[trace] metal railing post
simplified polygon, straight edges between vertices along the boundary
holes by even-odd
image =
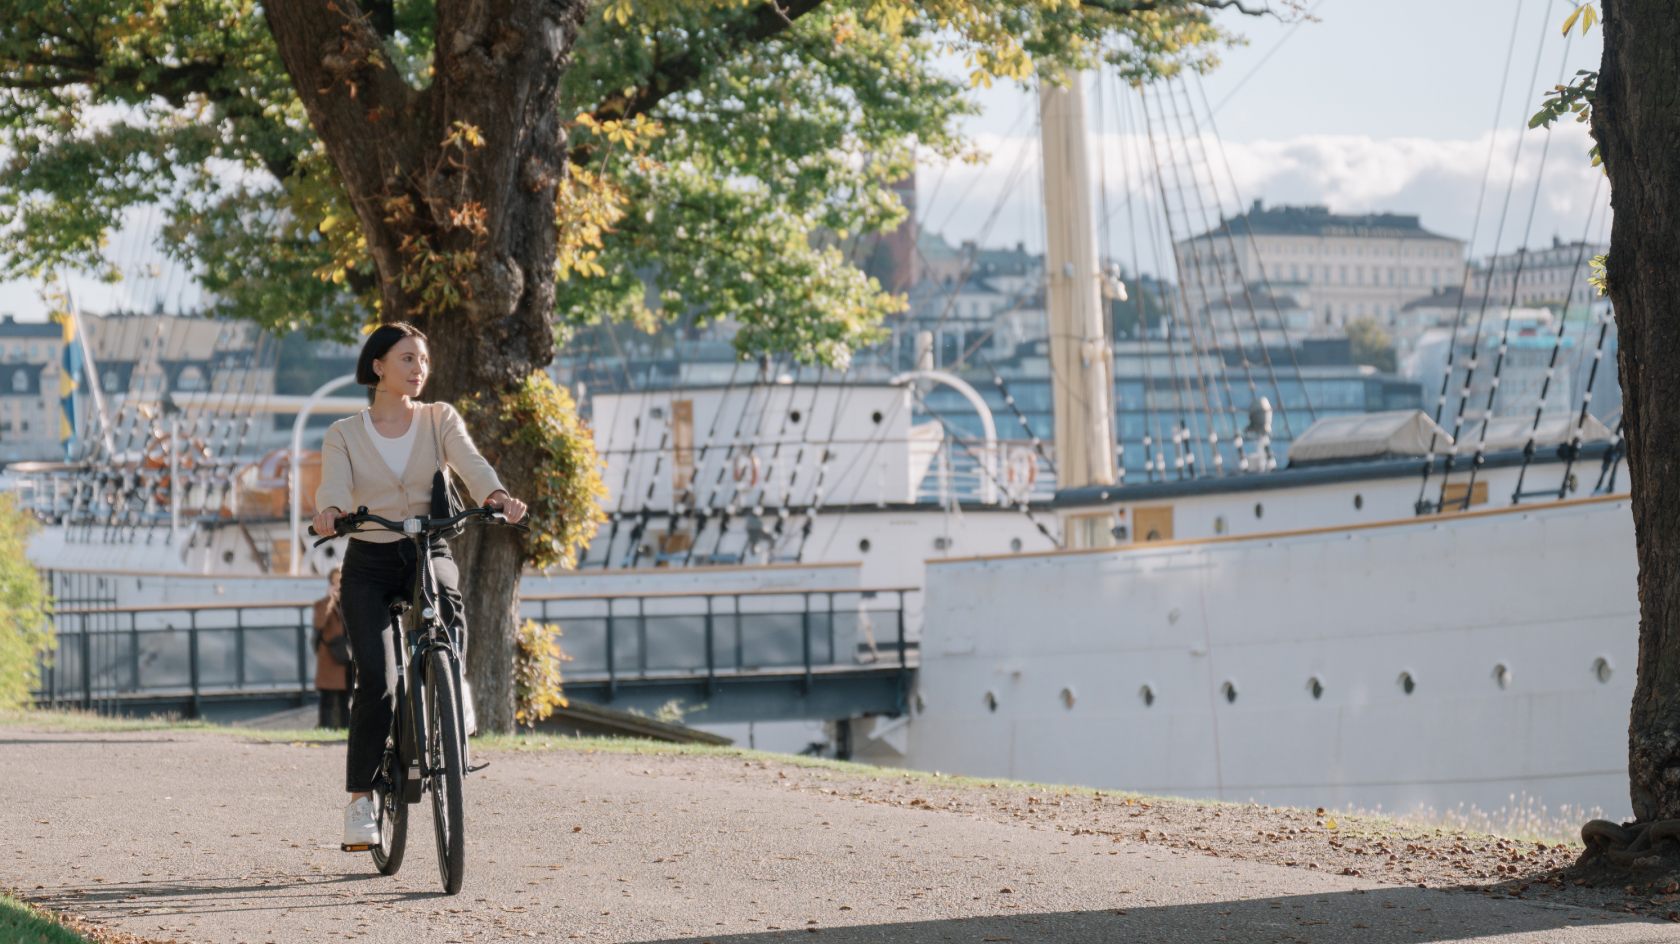
[[[709,697],[716,692],[716,674],[714,644],[715,637],[714,626],[714,597],[710,593],[704,596],[706,607],[704,629],[706,656],[706,690]]]
[[[243,615],[243,608],[235,608],[236,628],[235,646],[236,654],[236,674],[235,689],[241,691],[245,689],[246,673],[246,648],[245,629]]]
[[[608,681],[607,692],[609,701],[613,700],[617,693],[617,682],[615,648],[615,630],[614,601],[610,596],[607,600],[606,635],[606,657]]]
[[[639,677],[646,677],[648,670],[648,643],[647,626],[645,610],[645,596],[636,596],[637,606],[637,640],[638,644],[637,663]]]
[[[80,649],[81,655],[83,710],[91,710],[93,706],[92,683],[92,648],[91,635],[88,628],[86,614],[82,614],[80,621]]]
[[[909,673],[907,654],[905,605],[905,591],[901,589],[897,591],[898,602],[897,625],[897,641],[899,653],[898,706],[899,714],[903,714],[909,706]]]
[[[200,652],[199,629],[197,625],[197,610],[189,610],[189,669],[191,693],[190,698],[190,716],[195,719],[201,717],[200,682]]]
[[[803,602],[801,615],[802,631],[803,664],[804,668],[803,692],[809,695],[813,682],[812,654],[810,617],[810,592],[802,594]]]
[[[297,659],[299,694],[299,705],[303,705],[311,689],[308,676],[308,646],[306,640],[308,635],[313,629],[313,615],[312,608],[300,607],[298,613],[298,621],[296,625]]]
[[[130,658],[131,681],[133,689],[138,692],[141,688],[140,681],[140,643],[137,625],[137,612],[130,610],[129,617],[130,626],[129,631],[131,649]]]

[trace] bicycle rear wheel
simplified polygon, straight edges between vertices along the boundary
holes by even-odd
[[[406,851],[407,805],[390,787],[389,781],[381,783],[374,788],[373,794],[381,841],[372,848],[371,853],[376,868],[381,874],[389,876],[398,873]]]
[[[461,728],[454,673],[447,652],[436,650],[426,656],[424,685],[427,697],[429,786],[432,793],[438,864],[443,887],[448,895],[460,891],[464,875],[464,820],[462,783],[464,771]]]

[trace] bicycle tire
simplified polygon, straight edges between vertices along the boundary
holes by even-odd
[[[408,806],[389,786],[388,781],[375,786],[373,795],[380,832],[380,842],[372,848],[371,853],[376,868],[382,875],[393,876],[400,870],[406,850]]]
[[[463,882],[465,861],[464,842],[463,778],[464,772],[459,710],[455,682],[448,655],[437,649],[426,656],[425,671],[428,718],[428,764],[440,879],[447,894],[458,894]]]

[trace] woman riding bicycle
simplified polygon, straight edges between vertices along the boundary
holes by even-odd
[[[338,518],[359,507],[391,520],[430,515],[433,475],[442,465],[459,474],[471,495],[498,509],[514,524],[524,516],[527,505],[507,493],[494,470],[476,449],[459,414],[448,404],[417,401],[431,370],[426,337],[407,323],[389,323],[371,332],[357,363],[356,381],[370,388],[370,408],[333,424],[324,436],[321,483],[316,493],[315,533],[334,534]],[[352,798],[344,813],[345,846],[378,844],[379,828],[371,793],[381,764],[396,698],[395,654],[390,603],[407,595],[417,572],[414,544],[399,533],[375,530],[352,535],[342,566],[341,607],[357,670],[348,733],[347,788]],[[432,542],[431,562],[440,597],[440,614],[465,652],[465,626],[457,569],[445,541]]]

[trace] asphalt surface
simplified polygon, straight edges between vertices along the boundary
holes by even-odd
[[[1587,909],[1420,888],[1135,844],[1023,822],[1001,822],[943,811],[862,803],[840,794],[783,788],[773,767],[737,759],[553,751],[489,753],[492,766],[468,780],[468,874],[461,895],[440,895],[427,806],[414,807],[407,863],[394,879],[378,876],[366,855],[340,853],[342,747],[253,742],[231,735],[186,733],[70,734],[0,727],[0,883],[47,907],[149,940],[215,944],[344,941],[385,944],[551,941],[771,944],[775,942],[1211,942],[1680,942],[1680,925]]]

